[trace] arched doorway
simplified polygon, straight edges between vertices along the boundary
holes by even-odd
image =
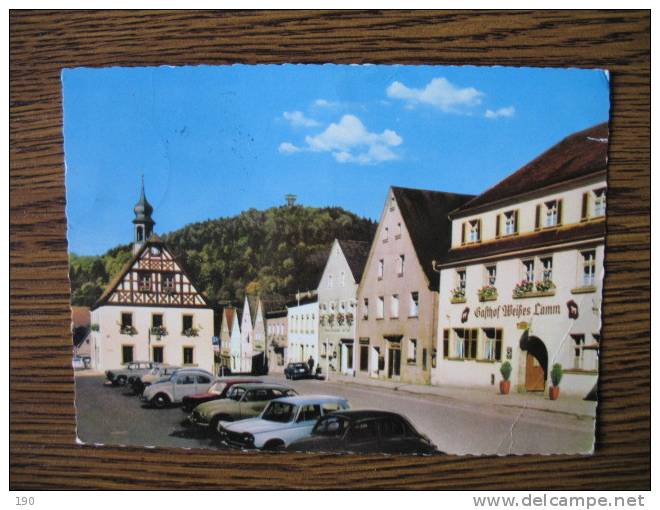
[[[520,341],[520,346],[523,351],[526,351],[525,386],[526,391],[544,391],[547,379],[548,357],[547,349],[542,340],[535,336],[529,336],[526,330]]]

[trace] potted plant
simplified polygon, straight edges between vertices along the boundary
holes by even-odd
[[[549,279],[544,279],[546,280],[536,282],[535,287],[536,285],[536,290],[540,292],[548,292],[553,290],[556,288],[554,283]]]
[[[451,297],[451,302],[456,303],[460,303],[465,302],[465,290],[462,286],[457,286],[457,287],[451,290],[452,298]]]
[[[561,380],[563,376],[563,369],[562,364],[556,363],[552,365],[551,373],[551,377],[552,385],[549,390],[549,396],[550,400],[554,400],[558,399],[560,391],[559,385]]]
[[[533,281],[524,280],[516,284],[513,291],[513,297],[522,297],[529,293],[533,291],[534,287]]]
[[[479,289],[478,293],[480,301],[486,301],[493,300],[497,299],[497,288],[491,285],[487,285]]]
[[[505,395],[509,393],[511,384],[511,382],[509,379],[512,371],[512,367],[509,361],[505,361],[500,367],[500,371],[503,379],[500,383],[500,393]]]

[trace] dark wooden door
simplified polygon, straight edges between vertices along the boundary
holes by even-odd
[[[525,385],[527,391],[544,391],[545,387],[545,373],[543,367],[535,356],[528,352],[527,355]]]

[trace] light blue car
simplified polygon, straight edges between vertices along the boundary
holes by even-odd
[[[258,417],[232,422],[221,421],[218,426],[218,432],[221,440],[227,445],[238,448],[249,449],[279,450],[284,448],[292,442],[309,436],[318,419],[334,411],[350,409],[348,401],[342,397],[319,395],[308,395],[279,398],[270,402]]]

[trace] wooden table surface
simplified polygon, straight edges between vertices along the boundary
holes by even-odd
[[[14,489],[65,488],[78,489],[345,488],[424,489],[650,489],[650,13],[645,11],[475,12],[335,12],[312,11],[246,12],[84,12],[12,11],[10,17],[10,488]],[[612,96],[604,315],[596,453],[592,456],[418,457],[240,454],[191,450],[80,446],[75,444],[74,388],[71,355],[60,71],[65,67],[206,64],[239,63],[379,63],[597,67],[610,69]]]

